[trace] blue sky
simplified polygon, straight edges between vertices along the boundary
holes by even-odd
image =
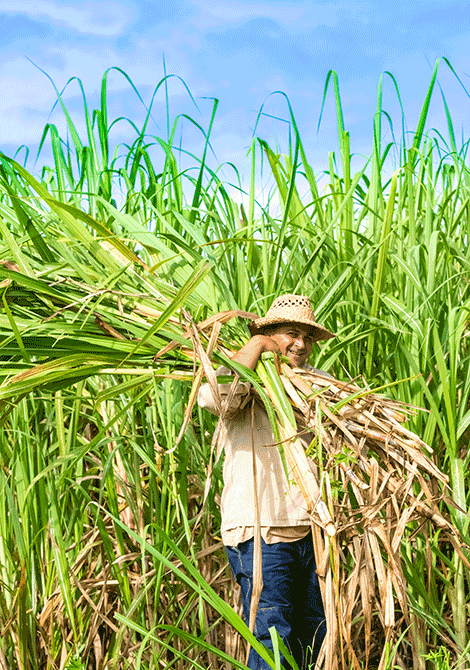
[[[81,78],[90,106],[98,106],[102,75],[113,65],[127,71],[147,105],[163,73],[163,56],[168,72],[183,79],[197,102],[197,110],[178,77],[169,80],[170,114],[186,113],[207,128],[214,98],[220,100],[212,135],[216,163],[233,161],[241,171],[261,104],[267,114],[261,120],[257,132],[272,145],[278,138],[281,148],[286,148],[287,124],[270,117],[289,118],[285,99],[274,91],[283,91],[290,100],[307,152],[316,173],[326,167],[328,152],[337,148],[335,112],[332,91],[328,95],[321,128],[317,131],[326,75],[331,68],[338,72],[346,128],[351,133],[351,150],[359,155],[371,154],[372,127],[379,76],[388,70],[398,81],[409,129],[415,127],[437,57],[447,56],[466,87],[470,90],[470,3],[451,0],[340,1],[254,0],[87,0],[83,2],[52,0],[0,0],[1,62],[0,149],[11,156],[22,143],[29,146],[34,156],[45,124],[50,120],[66,131],[61,112],[54,108],[55,94],[51,81],[37,68],[45,70],[60,90],[72,76]],[[123,76],[113,71],[109,78],[109,120],[125,115],[139,126],[146,111]],[[438,72],[458,133],[469,134],[469,98],[443,61]],[[156,97],[149,134],[167,135],[163,87]],[[76,81],[67,86],[64,98],[79,128],[84,129],[80,93]],[[391,80],[384,78],[384,107],[391,113],[399,136],[399,107]],[[427,125],[445,131],[445,115],[437,88]],[[182,122],[183,145],[199,154],[203,139],[188,122]],[[128,123],[121,121],[112,130],[116,143],[131,138]],[[385,140],[391,136],[384,126]]]

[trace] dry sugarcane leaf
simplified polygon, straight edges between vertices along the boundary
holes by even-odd
[[[214,315],[205,320],[200,322],[196,325],[197,329],[201,332],[216,324],[220,326],[233,318],[237,317],[251,319],[255,319],[259,316],[254,314],[240,310],[228,310]],[[166,345],[154,356],[154,360],[156,360],[175,348],[182,345],[178,341],[173,340]],[[191,335],[190,331],[183,334],[183,338],[190,339]],[[159,316],[159,312],[155,313]],[[144,313],[147,317],[149,315]]]
[[[326,624],[327,632],[325,642],[325,668],[339,668],[339,663],[338,652],[339,642],[336,601],[332,570],[330,565],[325,581],[325,595],[322,595],[325,611]]]
[[[293,384],[287,376],[283,375],[281,377],[281,381],[288,396],[296,409],[301,412],[304,416],[309,414],[309,407],[308,403],[303,400]]]
[[[336,621],[334,607],[335,609],[335,599],[334,594],[331,590],[331,573],[329,537],[323,534],[320,527],[311,521],[311,529],[318,577],[327,626],[327,634],[324,640],[317,659],[317,668],[321,667],[323,661],[326,657],[330,659],[334,657],[334,652],[336,641],[335,631]]]
[[[354,560],[354,566],[353,570],[349,576],[342,580],[344,583],[342,590],[343,595],[342,598],[345,602],[343,611],[346,624],[344,628],[344,635],[349,656],[357,662],[352,636],[352,622],[354,617],[353,613],[357,608],[360,596],[360,580],[361,566],[363,555],[363,547],[358,537],[353,538],[353,546],[349,545],[349,552]]]
[[[400,601],[399,594],[405,591],[404,581],[397,561],[400,557],[393,553],[384,525],[378,521],[374,521],[370,526],[378,537],[379,537],[388,555],[388,561],[387,565],[388,571],[397,591],[397,595]],[[403,600],[400,604],[406,608],[406,604]]]
[[[295,372],[291,366],[285,363],[281,363],[280,367],[282,375],[286,377],[292,384],[294,386],[308,398],[312,396],[312,387],[298,372]],[[333,378],[320,375],[318,375],[320,382],[319,390],[325,386],[329,386],[328,381]]]
[[[193,408],[197,399],[197,395],[204,375],[204,368],[202,365],[195,376],[188,402],[182,426],[176,439],[175,444],[167,453],[174,451],[182,439],[188,425],[191,420]],[[207,356],[210,357],[216,344],[221,325],[219,322],[215,322],[211,334],[207,350]]]
[[[403,535],[405,531],[407,525],[411,520],[415,514],[415,510],[416,504],[412,504],[411,506],[404,509],[395,528],[392,539],[391,544],[391,550],[394,555],[398,552]]]
[[[358,450],[358,444],[356,439],[351,433],[348,429],[348,426],[331,412],[325,403],[320,401],[320,405],[322,413],[324,414],[341,430],[355,450]]]
[[[315,476],[309,464],[301,441],[294,436],[288,434],[284,427],[280,424],[279,428],[280,434],[283,441],[286,458],[293,477],[301,490],[307,505],[307,511],[315,518],[316,514],[321,525],[330,536],[335,535],[336,528],[327,507],[322,498],[321,491]]]
[[[252,398],[251,408],[252,468],[254,503],[255,514],[254,535],[253,566],[253,583],[249,616],[249,629],[253,634],[261,594],[263,587],[262,562],[261,527],[258,488],[258,482],[254,441],[255,422],[254,415],[255,402]],[[250,649],[250,645],[248,645],[245,664],[248,663]]]
[[[378,610],[378,615],[383,628],[385,629],[385,616],[387,596],[386,586],[387,572],[382,556],[377,538],[372,528],[365,527],[365,533],[367,534],[373,563],[377,577],[377,586],[380,598],[380,606]]]

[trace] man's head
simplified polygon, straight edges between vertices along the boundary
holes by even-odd
[[[275,324],[262,328],[261,332],[269,337],[277,343],[282,355],[286,356],[293,367],[303,367],[310,355],[315,338],[315,330],[310,326],[293,322],[287,323]]]
[[[311,352],[313,343],[319,340],[332,338],[334,334],[316,322],[309,298],[305,296],[286,294],[275,299],[265,316],[254,320],[248,325],[252,335],[265,334],[275,340],[279,347],[282,354],[287,356],[290,360],[292,365],[302,367],[307,360]]]

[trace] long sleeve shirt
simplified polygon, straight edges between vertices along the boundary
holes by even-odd
[[[255,516],[253,486],[253,449],[255,453],[262,538],[269,544],[281,541],[287,542],[297,540],[306,535],[310,528],[310,521],[303,496],[298,486],[286,476],[267,413],[259,403],[255,403],[252,423],[252,411],[250,399],[251,384],[244,382],[239,382],[225,418],[226,428],[223,439],[225,454],[223,469],[224,488],[221,499],[222,537],[224,544],[232,546],[251,538],[254,533]],[[210,412],[219,414],[209,384],[201,384],[198,397],[198,404]],[[229,392],[231,384],[219,384],[218,388],[223,401]],[[230,369],[222,367],[216,371],[217,376],[231,374]]]

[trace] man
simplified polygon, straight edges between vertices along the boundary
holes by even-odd
[[[275,443],[268,415],[259,402],[252,409],[249,383],[240,382],[226,414],[224,485],[221,503],[222,537],[232,571],[241,588],[244,616],[248,624],[253,581],[253,557],[255,514],[253,487],[253,449],[256,461],[259,508],[261,521],[263,586],[257,613],[254,632],[257,639],[272,649],[269,627],[274,626],[300,667],[306,670],[315,660],[326,632],[326,625],[316,569],[309,518],[301,491],[286,478],[278,448]],[[231,359],[254,370],[261,354],[268,351],[285,355],[293,367],[306,367],[314,341],[335,337],[333,333],[317,323],[308,297],[288,294],[275,299],[265,317],[254,320],[249,326],[252,337]],[[198,404],[214,413],[218,413],[209,385],[202,384],[199,394]],[[253,670],[265,670],[270,666],[251,648],[248,665]],[[229,392],[231,384],[218,384],[222,397]],[[216,374],[230,374],[230,369],[221,367]],[[281,655],[281,662],[287,667],[287,663]]]

